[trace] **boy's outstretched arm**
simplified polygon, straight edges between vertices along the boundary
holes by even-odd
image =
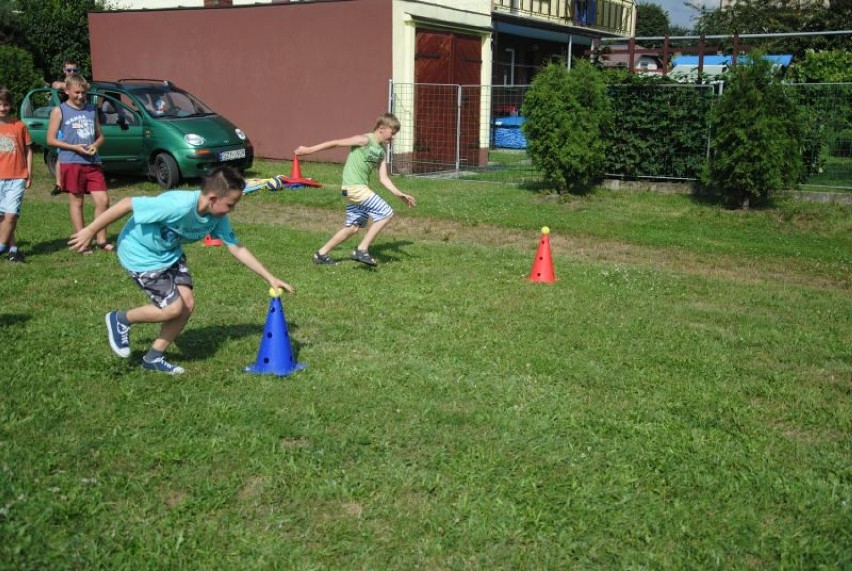
[[[98,216],[87,226],[70,237],[68,243],[69,249],[80,252],[89,247],[92,240],[98,232],[132,211],[132,197],[125,197]]]
[[[228,246],[229,252],[244,265],[266,280],[270,286],[277,289],[280,288],[289,293],[295,293],[295,288],[289,284],[281,280],[269,272],[261,262],[244,246],[240,245]]]
[[[394,184],[389,176],[386,161],[381,161],[378,171],[379,175],[379,179],[382,185],[396,196],[405,202],[409,208],[416,205],[416,201],[414,197],[400,191]]]
[[[341,147],[363,146],[369,143],[368,138],[364,135],[356,135],[348,138],[327,141],[311,146],[299,146],[294,152],[295,155],[306,155],[332,148]]]

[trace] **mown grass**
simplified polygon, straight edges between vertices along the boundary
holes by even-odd
[[[852,475],[850,449],[852,372],[849,207],[783,202],[768,211],[730,212],[685,196],[599,192],[580,198],[561,198],[494,184],[401,178],[397,184],[419,198],[416,210],[396,206],[400,218],[374,245],[380,268],[312,266],[308,257],[342,221],[338,166],[302,162],[302,173],[326,183],[325,189],[254,193],[243,200],[233,218],[239,236],[266,264],[300,291],[284,299],[293,352],[308,368],[285,378],[249,375],[241,369],[254,362],[268,309],[267,286],[218,248],[189,247],[188,254],[197,285],[198,309],[170,355],[189,372],[179,379],[140,371],[136,363],[157,329],[138,325],[129,362],[114,358],[103,335],[103,312],[144,302],[111,255],[78,256],[63,249],[69,226],[65,202],[47,196],[48,178],[42,175],[27,199],[18,237],[30,259],[25,265],[0,264],[3,288],[0,413],[0,567],[7,569],[383,569],[844,568],[852,565]],[[542,225],[551,226],[557,284],[526,282]],[[113,198],[157,190],[148,183],[115,179]],[[257,176],[289,172],[289,164],[258,163]]]

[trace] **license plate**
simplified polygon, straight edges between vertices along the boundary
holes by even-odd
[[[226,151],[219,153],[219,161],[227,161],[245,158],[246,154],[245,148],[241,149]]]

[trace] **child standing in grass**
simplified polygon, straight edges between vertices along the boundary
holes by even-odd
[[[414,197],[399,191],[390,179],[385,158],[386,146],[400,129],[400,122],[393,114],[385,113],[379,117],[372,132],[347,138],[327,141],[310,147],[300,146],[294,151],[295,155],[305,155],[336,147],[350,147],[344,167],[342,181],[342,194],[348,201],[345,224],[312,256],[315,264],[332,265],[338,262],[327,255],[331,250],[358,232],[360,228],[366,227],[368,219],[372,217],[372,223],[361,241],[351,255],[351,259],[374,267],[378,263],[369,253],[369,247],[372,241],[387,225],[395,213],[387,202],[369,188],[369,177],[373,168],[377,167],[381,184],[410,207],[417,205]]]
[[[267,281],[271,287],[292,293],[294,288],[270,273],[247,248],[240,244],[231,227],[227,214],[233,210],[243,195],[244,181],[237,170],[227,166],[214,168],[204,180],[201,191],[169,191],[154,197],[129,197],[121,200],[98,217],[88,226],[73,235],[69,241],[70,249],[83,251],[96,233],[127,214],[132,213],[118,238],[118,258],[130,276],[151,300],[151,304],[124,311],[112,311],[105,316],[109,343],[115,353],[124,359],[130,356],[129,328],[136,323],[162,323],[160,333],[141,362],[144,369],[179,375],[185,370],[164,360],[164,353],[187,324],[195,305],[192,277],[187,266],[183,245],[201,240],[207,235],[220,238],[237,260]]]
[[[14,235],[24,193],[31,185],[32,162],[33,156],[30,135],[25,124],[13,116],[12,111],[14,104],[11,91],[5,87],[0,87],[0,217],[0,255],[6,255],[7,251],[9,261],[21,263],[25,261],[22,253],[18,250]]]
[[[71,76],[79,73],[79,68],[77,64],[74,60],[69,58],[63,61],[62,70],[63,76],[51,84],[52,88],[59,90],[60,103],[67,101],[67,95],[64,91],[65,85],[65,81]],[[55,185],[51,192],[52,197],[61,194],[60,163],[58,159],[55,165]]]
[[[94,106],[87,103],[88,82],[80,75],[75,74],[66,78],[65,91],[69,98],[51,111],[47,133],[47,144],[59,149],[59,163],[61,186],[62,190],[69,193],[69,213],[75,233],[79,233],[84,227],[83,207],[85,194],[90,193],[94,204],[95,218],[109,209],[109,197],[106,183],[97,150],[103,144],[104,138]],[[96,234],[96,245],[100,250],[111,251],[115,248],[107,242],[107,232],[105,227]],[[88,245],[81,253],[92,253],[91,249]]]

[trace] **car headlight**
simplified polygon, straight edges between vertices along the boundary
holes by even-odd
[[[184,141],[188,144],[195,146],[202,146],[205,142],[204,138],[199,135],[195,134],[186,134],[184,137]]]
[[[241,129],[237,128],[235,130],[236,135],[242,140],[246,140],[246,138],[247,138],[245,134]]]

